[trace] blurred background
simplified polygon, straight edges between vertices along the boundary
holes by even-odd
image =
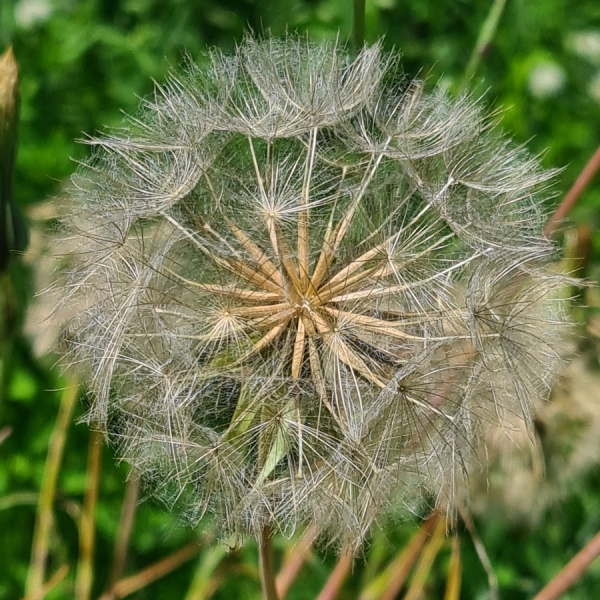
[[[256,549],[251,541],[228,553],[216,541],[210,522],[195,532],[151,502],[136,504],[143,496],[125,464],[118,464],[85,425],[76,424],[84,405],[56,369],[57,357],[50,352],[57,339],[43,302],[34,294],[48,284],[51,268],[44,234],[54,219],[53,202],[88,149],[74,140],[118,125],[158,83],[187,56],[201,62],[208,47],[231,50],[247,31],[277,35],[296,31],[315,39],[352,39],[353,0],[1,0],[0,5],[0,54],[11,45],[19,66],[21,100],[13,196],[29,229],[29,246],[22,256],[12,257],[0,279],[0,600],[20,599],[46,581],[46,598],[110,598],[155,599],[260,599]],[[366,0],[364,40],[401,50],[406,77],[423,77],[455,94],[467,88],[498,112],[501,125],[518,143],[525,143],[547,168],[563,168],[553,202],[557,206],[600,144],[600,3],[592,0],[510,0]],[[576,292],[572,305],[578,332],[566,351],[572,358],[548,404],[540,405],[535,433],[516,432],[511,448],[489,441],[492,468],[472,489],[475,526],[495,572],[502,599],[530,599],[600,528],[600,296],[596,288]],[[399,559],[421,523],[405,515],[378,531],[351,572],[331,552],[308,549],[286,597],[292,600],[317,598],[333,572],[345,575],[336,596],[341,599],[444,598],[448,578],[456,574],[450,540],[440,542],[428,567],[423,555],[402,593],[392,594],[386,567]],[[566,267],[596,283],[600,277],[600,176],[583,193],[557,236],[565,248]],[[458,526],[463,571],[461,598],[483,600],[494,595],[468,527]],[[566,597],[575,600],[600,598],[600,561],[596,561]],[[276,562],[287,569],[299,551],[298,540],[275,539]]]

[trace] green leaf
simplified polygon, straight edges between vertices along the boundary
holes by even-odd
[[[261,471],[256,481],[256,485],[262,484],[274,470],[277,465],[287,453],[289,449],[289,433],[291,430],[291,425],[294,414],[294,402],[290,401],[285,407],[277,423],[277,430],[274,437],[275,438],[271,446]]]
[[[229,428],[222,438],[227,442],[246,432],[249,427],[255,418],[256,412],[251,410],[253,405],[252,400],[253,399],[249,392],[251,386],[247,383],[244,383],[241,388],[234,414]]]

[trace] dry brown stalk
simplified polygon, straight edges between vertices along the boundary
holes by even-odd
[[[343,584],[350,572],[354,559],[353,552],[348,550],[342,553],[328,579],[324,587],[319,594],[316,600],[335,600],[342,587]]]
[[[547,237],[553,234],[560,223],[569,213],[581,195],[593,179],[600,168],[600,146],[599,146],[577,178],[559,206],[547,222],[544,232]]]
[[[435,509],[422,524],[407,544],[401,550],[396,557],[377,578],[361,595],[359,600],[379,600],[384,592],[388,597],[395,598],[404,585],[414,565],[421,554],[422,550],[441,518],[440,513]]]
[[[281,569],[276,579],[276,586],[277,592],[281,600],[285,598],[289,589],[296,578],[309,553],[316,536],[316,528],[312,525],[310,525],[299,541],[293,546],[284,559]]]
[[[193,541],[170,555],[152,564],[136,574],[120,580],[115,585],[113,589],[114,597],[118,599],[124,598],[129,595],[143,588],[178,568],[198,554],[200,547],[197,541]]]
[[[95,517],[101,471],[102,445],[103,437],[101,433],[93,431],[90,436],[88,454],[86,485],[83,507],[80,518],[79,535],[79,556],[75,588],[75,600],[90,600],[93,581],[93,571],[95,536]]]
[[[4,271],[12,252],[16,249],[15,213],[16,207],[13,201],[13,171],[17,145],[17,127],[19,116],[19,70],[11,46],[0,57],[0,272]],[[3,314],[3,319],[7,316]]]
[[[583,575],[592,563],[600,554],[600,531],[590,540],[544,588],[535,596],[533,600],[556,600],[576,583]]]
[[[127,481],[118,529],[110,575],[106,586],[106,590],[100,600],[112,600],[114,586],[121,576],[124,570],[127,557],[127,552],[134,521],[137,503],[139,497],[140,481],[136,475],[132,470]]]
[[[439,553],[446,538],[446,523],[444,519],[439,518],[436,523],[435,527],[431,536],[422,552],[411,583],[403,600],[417,600],[422,597],[426,581],[434,561]],[[395,596],[391,590],[386,590],[379,600],[394,600]]]

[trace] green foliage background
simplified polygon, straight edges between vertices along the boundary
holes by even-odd
[[[202,61],[205,48],[215,45],[230,50],[248,29],[278,35],[298,31],[315,38],[349,38],[352,25],[352,0],[2,0],[0,7],[0,51],[12,43],[21,71],[20,141],[15,184],[17,200],[26,209],[55,196],[88,148],[73,141],[108,126],[118,126],[124,112],[134,112],[139,98],[152,92],[154,79],[160,82],[185,54]],[[497,31],[469,85],[477,94],[486,92],[487,103],[502,109],[502,125],[519,142],[526,142],[547,167],[565,167],[559,191],[564,193],[595,150],[600,138],[600,48],[581,51],[581,34],[594,33],[600,41],[600,2],[587,0],[508,0]],[[10,425],[12,433],[0,446],[0,599],[12,600],[22,596],[30,555],[37,491],[40,485],[49,437],[56,415],[62,382],[53,368],[55,357],[34,358],[28,341],[18,334],[12,343],[0,415],[0,429]],[[421,75],[457,90],[491,4],[489,0],[368,0],[366,4],[366,40],[372,42],[385,35],[385,46],[402,50],[407,77]],[[491,514],[477,524],[497,572],[504,599],[530,598],[600,527],[600,473],[594,473],[575,490],[564,505],[554,507],[537,530],[515,529]],[[84,425],[73,425],[70,430],[55,509],[57,534],[52,538],[49,574],[65,562],[75,566],[77,558],[77,530],[73,520],[73,503],[82,503],[89,433]],[[133,573],[179,547],[196,536],[155,505],[143,504],[138,510],[126,572]],[[109,568],[127,470],[126,465],[116,465],[105,448],[97,519],[96,596],[100,594]],[[344,589],[344,598],[352,599],[379,563],[395,554],[416,526],[404,523],[378,536]],[[215,599],[259,598],[255,551],[250,544],[229,557],[230,572]],[[585,193],[571,217],[592,227],[592,277],[600,273],[600,186],[598,182]],[[335,556],[323,555],[308,563],[288,598],[299,599],[315,598],[335,563]],[[195,560],[131,598],[184,599],[196,566]],[[463,536],[463,598],[487,598],[487,580],[467,536]],[[34,291],[29,268],[17,266],[13,277],[17,322],[21,319]],[[600,597],[600,565],[596,564],[566,598],[578,600]],[[543,65],[552,65],[560,81],[557,88],[542,96],[532,88],[532,74]],[[448,556],[446,552],[428,588],[429,598],[441,598]],[[69,598],[74,568],[64,582],[48,598]],[[290,544],[279,539],[278,550]]]

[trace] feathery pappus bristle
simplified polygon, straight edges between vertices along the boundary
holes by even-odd
[[[398,59],[377,46],[366,47],[352,60],[340,45],[292,39],[257,41],[248,37],[231,57],[213,51],[206,67],[192,66],[160,87],[119,132],[87,140],[94,152],[73,177],[73,205],[61,221],[71,251],[62,302],[79,307],[64,328],[68,363],[87,373],[92,401],[88,417],[140,473],[152,491],[194,521],[209,512],[228,534],[256,534],[266,526],[288,533],[301,523],[313,522],[324,539],[359,545],[375,521],[398,506],[425,497],[451,514],[471,470],[485,464],[479,443],[483,429],[501,427],[509,414],[530,422],[533,399],[546,395],[560,361],[557,345],[566,322],[560,290],[567,279],[549,270],[556,249],[542,234],[545,195],[554,173],[541,170],[537,161],[505,138],[475,100],[467,96],[456,99],[401,77]]]

